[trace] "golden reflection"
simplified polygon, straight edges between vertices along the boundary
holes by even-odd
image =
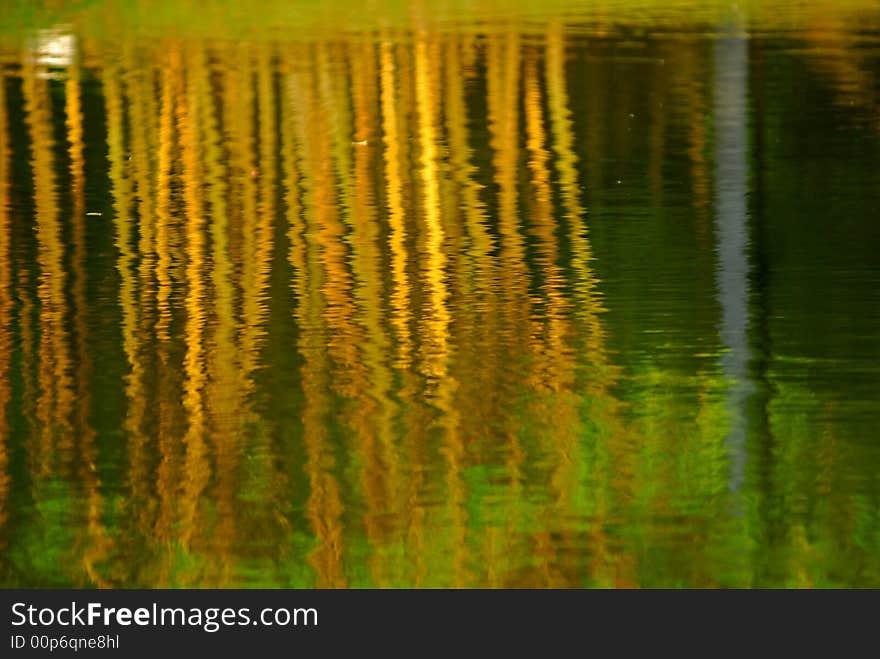
[[[101,586],[638,586],[650,581],[654,548],[670,541],[669,520],[687,519],[686,583],[715,583],[715,533],[738,527],[732,544],[748,542],[727,508],[720,377],[702,362],[669,369],[653,354],[630,356],[630,344],[666,348],[677,340],[628,326],[654,302],[626,290],[626,270],[640,257],[621,246],[633,202],[604,181],[622,161],[637,160],[646,200],[659,205],[668,168],[683,172],[699,235],[687,259],[711,258],[710,135],[705,86],[690,79],[666,91],[673,74],[632,66],[640,80],[617,80],[609,63],[582,54],[608,45],[575,42],[564,23],[553,22],[540,34],[512,22],[481,33],[423,29],[298,42],[139,39],[114,47],[91,42],[84,56],[51,69],[26,56],[0,90],[0,519],[0,550],[43,539],[63,561],[45,571],[45,582]],[[798,585],[822,584],[815,572],[820,544],[801,520],[791,524],[778,569]],[[704,68],[700,48],[649,45],[695,79]],[[842,455],[823,454],[822,488],[833,489]],[[16,498],[27,500],[22,531],[10,532]],[[836,71],[843,84],[864,84],[849,69]],[[682,142],[682,163],[669,158]],[[729,578],[741,585],[748,567]],[[651,116],[627,118],[639,107]]]
[[[72,442],[71,415],[73,399],[69,337],[65,320],[66,311],[65,290],[67,283],[67,271],[64,264],[64,248],[57,196],[50,83],[44,73],[34,62],[27,60],[23,66],[23,91],[25,100],[26,120],[30,133],[33,176],[39,281],[36,292],[39,304],[38,375],[39,393],[36,406],[37,421],[40,425],[39,438],[33,445],[32,459],[38,477],[34,484],[45,485],[57,467],[66,468],[72,456]]]
[[[129,408],[125,423],[125,430],[128,436],[129,484],[131,495],[140,500],[147,498],[150,475],[146,462],[145,447],[146,439],[142,430],[147,401],[143,390],[144,368],[141,360],[140,337],[136,299],[136,275],[134,270],[135,256],[133,248],[134,232],[130,215],[132,211],[131,189],[125,172],[124,143],[124,109],[122,85],[117,67],[109,66],[104,69],[102,79],[107,119],[107,133],[109,172],[113,202],[113,218],[118,259],[116,265],[120,280],[119,289],[119,299],[122,315],[121,325],[122,347],[130,370],[125,377],[125,395]],[[138,521],[142,531],[149,527],[149,521],[141,517]]]
[[[331,316],[331,300],[337,297],[338,290],[329,279],[340,272],[337,239],[341,234],[333,200],[331,164],[321,115],[318,111],[314,48],[306,47],[296,51],[301,67],[288,75],[289,106],[295,128],[294,135],[302,189],[302,231],[297,231],[298,218],[292,217],[290,258],[294,271],[294,289],[297,294],[296,318],[300,329],[299,351],[302,357],[301,385],[304,397],[302,419],[306,456],[305,470],[310,483],[306,514],[316,539],[315,548],[309,553],[309,561],[316,573],[318,587],[340,587],[346,584],[342,566],[341,491],[333,472],[336,462],[331,450],[327,425],[330,413],[328,397],[329,345],[328,327]]]
[[[236,299],[234,270],[230,241],[230,211],[228,203],[230,168],[225,165],[222,150],[221,125],[215,100],[211,99],[202,106],[200,121],[204,131],[204,160],[207,201],[210,211],[209,223],[211,275],[215,329],[212,335],[211,354],[208,360],[208,382],[206,386],[206,406],[210,413],[211,436],[216,447],[216,507],[219,520],[208,550],[220,558],[215,565],[221,572],[214,583],[219,587],[231,583],[233,567],[231,556],[236,544],[239,518],[236,496],[240,449],[240,417],[243,413],[243,391],[237,358],[235,305]]]
[[[595,398],[604,433],[621,434],[610,389],[615,378],[604,348],[603,310],[585,223],[566,85],[564,43],[559,26],[549,30],[545,46],[523,45],[515,28],[481,40],[419,32],[413,43],[321,43],[309,46],[240,43],[233,52],[207,44],[165,41],[155,68],[134,66],[141,51],[130,45],[100,71],[106,118],[124,378],[127,513],[132,534],[120,546],[153,541],[152,564],[100,569],[110,553],[93,430],[89,425],[91,364],[85,261],[87,257],[82,94],[78,68],[65,78],[66,126],[71,177],[71,250],[72,334],[52,307],[61,305],[67,284],[45,274],[66,269],[53,177],[35,177],[40,263],[39,403],[36,410],[44,434],[32,460],[48,476],[53,442],[70,442],[75,422],[86,518],[84,565],[91,583],[236,584],[253,526],[239,504],[246,499],[267,533],[310,536],[305,553],[317,586],[425,584],[574,585],[579,564],[553,546],[559,532],[572,544],[587,534],[596,566],[611,562],[602,529],[609,501],[626,495],[614,487],[592,491],[591,526],[567,531],[585,481],[602,478],[612,459],[601,441],[590,454],[579,441],[584,431],[576,388],[582,386]],[[280,493],[296,487],[297,475],[284,470],[269,428],[256,410],[264,352],[273,346],[270,317],[277,214],[285,208],[297,334],[308,531],[280,518]],[[31,74],[26,91],[36,170],[54,170],[46,79]],[[468,94],[484,65],[492,184],[484,185],[472,145],[476,129]],[[521,423],[485,387],[505,387],[511,367],[529,390],[522,414],[546,421],[536,444],[523,442]],[[544,504],[529,501],[528,469],[537,469],[549,479],[551,499]],[[484,466],[502,469],[489,499],[469,473]],[[513,560],[523,550],[538,558],[540,568],[522,570]],[[347,565],[366,556],[369,576],[354,576]],[[76,399],[72,390],[70,340],[76,341]],[[595,371],[581,384],[577,351]],[[571,250],[571,279],[561,264],[563,244]],[[609,578],[597,567],[592,577],[604,585]],[[493,342],[504,350],[479,353]]]
[[[180,542],[189,551],[192,540],[199,539],[202,513],[202,494],[211,476],[205,422],[204,388],[206,383],[205,360],[205,339],[207,304],[205,273],[205,211],[201,185],[202,169],[200,149],[202,143],[200,106],[205,100],[200,93],[200,77],[206,69],[200,59],[205,56],[201,49],[193,49],[186,52],[187,60],[193,63],[186,78],[184,96],[178,110],[177,117],[182,148],[182,172],[185,206],[184,232],[187,260],[185,268],[186,298],[186,317],[184,333],[186,349],[183,363],[185,376],[183,405],[187,413],[188,424],[183,440],[185,452],[184,479],[181,485]]]
[[[600,316],[605,310],[599,290],[599,280],[593,269],[594,258],[588,230],[587,210],[582,204],[577,169],[578,159],[574,150],[573,126],[565,73],[566,55],[565,40],[561,24],[555,23],[548,27],[546,39],[546,86],[555,166],[565,220],[568,226],[567,236],[571,251],[570,264],[575,276],[572,285],[574,293],[573,316],[581,326],[572,339],[574,349],[583,354],[590,369],[586,381],[581,385],[589,394],[589,400],[594,401],[589,414],[595,426],[608,434],[608,442],[596,442],[595,454],[590,455],[583,442],[574,437],[561,453],[569,459],[561,460],[552,480],[558,495],[557,505],[563,514],[572,514],[584,482],[588,480],[598,484],[612,467],[608,450],[615,450],[619,474],[626,475],[626,434],[618,415],[619,404],[611,392],[617,377],[606,348],[606,332]],[[593,523],[589,531],[589,543],[592,556],[590,573],[598,586],[614,586],[609,570],[608,540],[605,529],[611,494],[603,487],[595,487],[590,494]],[[622,567],[613,570],[620,576]]]
[[[183,375],[178,361],[179,342],[174,341],[173,324],[176,320],[172,300],[176,292],[179,297],[185,284],[181,251],[183,237],[181,217],[184,213],[174,187],[179,191],[183,140],[179,130],[179,117],[184,110],[184,52],[179,41],[170,41],[165,44],[166,59],[161,67],[160,80],[161,89],[156,180],[157,198],[156,255],[155,264],[155,320],[152,314],[152,281],[141,281],[140,327],[146,336],[151,326],[155,327],[157,342],[153,351],[151,342],[146,343],[138,360],[144,377],[152,376],[158,379],[154,403],[159,408],[149,445],[159,453],[155,476],[155,498],[148,495],[139,511],[143,518],[142,532],[154,535],[169,546],[175,546],[180,510],[176,500],[183,474],[183,448],[179,440],[180,428],[186,423],[185,414],[178,402],[183,398]],[[170,583],[173,566],[169,561],[161,561],[158,570],[162,584]],[[142,423],[140,411],[132,404],[138,414],[132,423]],[[151,262],[145,255],[138,254],[148,268]],[[149,459],[151,451],[147,451],[142,458]]]
[[[377,48],[370,43],[353,45],[350,52],[355,146],[354,181],[355,191],[354,224],[351,236],[353,248],[352,264],[355,276],[357,304],[364,334],[361,351],[364,360],[366,384],[358,405],[352,416],[351,424],[357,436],[363,466],[361,476],[366,508],[364,517],[365,533],[374,550],[370,560],[371,579],[376,586],[389,586],[382,559],[383,551],[391,534],[390,511],[397,507],[394,488],[401,476],[395,457],[396,453],[392,426],[397,407],[391,400],[392,383],[390,328],[384,321],[385,297],[382,285],[382,256],[380,246],[380,224],[376,208],[376,192],[371,177],[379,143],[380,120],[376,118],[380,103],[378,85],[380,63]],[[397,195],[392,204],[392,212],[400,213],[400,189],[390,184],[388,193]],[[383,107],[393,106],[393,99],[382,99]],[[401,230],[399,216],[394,219]]]
[[[519,112],[521,56],[520,34],[511,28],[505,33],[490,36],[486,48],[489,133],[495,182],[498,189],[497,203],[501,282],[501,298],[500,323],[502,335],[510,339],[508,360],[523,360],[530,352],[527,338],[510,330],[516,327],[529,327],[530,303],[527,288],[529,277],[527,271],[523,236],[519,225],[518,198],[518,168],[520,121]],[[511,512],[505,528],[493,528],[486,534],[483,552],[487,555],[488,573],[486,577],[490,587],[503,586],[506,569],[506,558],[514,548],[503,545],[517,527],[524,512],[517,506]],[[515,424],[505,420],[501,433],[506,446],[506,478],[510,500],[522,499],[523,471],[526,455],[520,442]]]
[[[174,83],[182,66],[180,50],[171,47],[159,71],[160,81],[160,99],[158,145],[156,172],[157,209],[156,216],[156,276],[157,290],[156,295],[157,319],[155,328],[158,341],[168,341],[171,318],[171,309],[169,301],[172,289],[170,244],[172,160],[174,155],[174,126],[175,106]]]
[[[465,295],[473,295],[475,303],[468,310],[460,309],[459,313],[467,330],[459,335],[458,346],[477,343],[481,322],[488,333],[497,332],[497,314],[494,296],[491,292],[494,265],[490,255],[493,239],[488,230],[485,205],[479,198],[481,187],[474,179],[476,169],[472,161],[473,154],[469,144],[468,111],[465,98],[468,67],[473,65],[477,52],[475,40],[454,37],[447,38],[444,49],[444,77],[446,130],[456,194],[453,198],[459,199],[464,208],[454,217],[464,225],[469,259],[459,259],[459,269],[455,276]],[[450,403],[457,410],[455,431],[449,433],[444,456],[447,462],[446,479],[447,522],[451,531],[449,539],[452,566],[453,582],[458,586],[466,585],[473,579],[472,558],[468,541],[468,487],[463,474],[468,459],[467,442],[473,434],[460,419],[476,419],[480,414],[480,407],[466,383],[477,374],[459,368],[455,374],[458,384]],[[497,370],[497,364],[490,358],[484,365],[490,371]]]
[[[72,295],[74,307],[73,327],[77,342],[76,396],[77,406],[75,430],[80,460],[79,475],[85,495],[86,515],[82,553],[85,570],[92,583],[102,587],[111,585],[100,573],[99,565],[111,549],[111,541],[103,525],[104,503],[100,490],[101,484],[97,474],[98,449],[95,443],[95,433],[90,421],[92,399],[90,385],[93,376],[92,355],[89,346],[87,315],[90,311],[87,303],[85,262],[87,248],[86,230],[84,139],[80,72],[79,65],[68,68],[68,77],[65,83],[66,117],[71,179],[71,217],[73,252],[71,269],[73,278]]]
[[[439,186],[437,168],[437,148],[438,142],[435,112],[439,96],[435,68],[439,58],[437,44],[428,40],[427,35],[419,35],[415,45],[415,68],[417,99],[418,133],[421,152],[420,162],[423,185],[423,219],[425,230],[424,251],[426,255],[425,278],[429,293],[429,310],[427,314],[428,340],[425,374],[443,384],[446,376],[446,362],[448,350],[448,335],[449,315],[446,303],[448,295],[444,271],[446,259],[443,249],[444,233],[440,210]]]
[[[242,309],[242,320],[240,348],[242,379],[247,386],[251,385],[251,375],[256,368],[261,344],[265,335],[266,292],[273,245],[275,202],[275,122],[272,79],[273,74],[271,53],[264,47],[259,48],[242,46],[239,61],[237,92],[227,107],[233,117],[232,132],[243,191],[244,204],[241,209]],[[254,130],[255,125],[260,127],[258,135]],[[251,113],[255,106],[257,111],[256,117]]]
[[[409,297],[407,238],[403,197],[403,181],[400,124],[398,113],[398,74],[393,43],[383,42],[381,46],[381,103],[384,150],[383,154],[385,169],[388,221],[390,228],[389,243],[392,255],[391,265],[393,286],[391,297],[391,318],[395,331],[399,348],[395,363],[398,368],[406,370],[410,360]]]
[[[543,97],[538,81],[538,57],[535,49],[529,49],[526,56],[524,85],[525,99],[526,148],[532,183],[532,227],[539,246],[541,273],[546,309],[544,326],[535,333],[535,372],[530,382],[540,396],[534,405],[537,417],[552,418],[558,427],[553,444],[549,448],[553,453],[552,461],[556,464],[552,478],[558,509],[549,511],[548,526],[534,536],[534,553],[543,560],[538,585],[557,588],[568,584],[565,576],[559,571],[560,561],[555,553],[551,537],[555,525],[563,526],[557,518],[574,512],[564,504],[571,498],[573,455],[577,454],[579,423],[576,398],[571,395],[574,377],[573,352],[565,342],[569,332],[566,303],[560,291],[562,277],[558,264],[559,258],[555,223],[552,214],[549,161],[550,157],[544,128]]]

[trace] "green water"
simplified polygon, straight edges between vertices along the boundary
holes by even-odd
[[[453,19],[414,11],[354,19],[348,11],[335,29],[309,15],[214,13],[196,27],[193,13],[105,11],[90,4],[60,17],[18,8],[0,50],[0,585],[7,587],[879,587],[880,568],[880,13],[870,4],[800,10],[778,1],[780,18],[648,3],[614,5],[604,13],[585,3],[542,12],[490,8]]]

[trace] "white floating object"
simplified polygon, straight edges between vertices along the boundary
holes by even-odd
[[[74,60],[76,52],[76,37],[69,32],[69,28],[61,27],[51,29],[39,30],[35,39],[31,42],[30,47],[35,57],[36,63],[43,66],[55,68],[63,68],[71,66]]]

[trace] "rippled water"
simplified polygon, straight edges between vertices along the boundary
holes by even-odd
[[[206,34],[168,25],[139,30],[115,14],[103,32],[84,21],[36,27],[0,50],[0,584],[6,586],[426,586],[537,587],[880,586],[880,10],[826,8],[799,20],[693,17],[645,10],[472,18],[454,25],[417,19],[328,32],[249,26],[245,35]]]

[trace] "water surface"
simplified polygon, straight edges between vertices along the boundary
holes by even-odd
[[[778,17],[720,10],[689,15],[687,2],[663,10],[651,3],[530,13],[493,10],[450,18],[417,11],[353,27],[249,23],[236,13],[212,15],[201,28],[144,13],[143,25],[123,12],[44,19],[0,42],[0,580],[3,586],[157,587],[679,587],[880,586],[880,11],[862,3],[804,13],[780,1]]]

